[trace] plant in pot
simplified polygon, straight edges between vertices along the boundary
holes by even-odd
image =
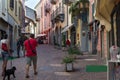
[[[83,53],[76,47],[70,47],[68,50],[68,54],[75,59],[76,59],[77,55],[83,55]]]
[[[74,58],[70,56],[66,56],[65,58],[64,56],[62,63],[66,64],[65,65],[65,71],[69,72],[74,70],[73,66]]]

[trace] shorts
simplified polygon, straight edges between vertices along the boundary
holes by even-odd
[[[31,65],[31,63],[32,61],[34,66],[35,65],[37,64],[37,56],[32,56],[30,57],[26,57],[27,64],[30,65]]]
[[[1,52],[3,61],[8,60],[9,59],[9,55],[8,52]]]

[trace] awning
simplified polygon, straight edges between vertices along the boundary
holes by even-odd
[[[62,33],[67,31],[70,27],[74,25],[74,23],[73,23],[70,25],[65,27],[61,32]]]
[[[100,1],[96,0],[95,15],[94,13],[95,19],[100,20],[100,23],[103,25],[105,25],[105,29],[108,31],[112,30],[111,29],[110,18],[111,11],[113,8],[113,2],[112,4],[111,0],[98,0]],[[113,0],[113,1],[114,1],[115,0]]]
[[[38,34],[37,37],[46,36],[46,34]]]

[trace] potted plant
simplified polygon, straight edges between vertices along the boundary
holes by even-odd
[[[75,59],[77,56],[78,55],[83,55],[83,53],[76,47],[70,47],[68,50],[68,54]]]
[[[73,66],[74,58],[70,56],[66,56],[65,58],[64,56],[62,63],[66,64],[65,65],[65,71],[69,72],[74,70]]]

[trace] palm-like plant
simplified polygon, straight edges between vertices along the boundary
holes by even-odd
[[[79,0],[77,1],[71,5],[71,7],[69,9],[69,13],[73,14],[72,15],[72,17],[79,15],[79,14],[81,10],[81,9],[85,8],[86,4],[84,4],[90,2],[87,0]],[[82,3],[81,7],[80,8],[80,3]]]
[[[79,11],[79,8],[78,3],[79,5],[78,1],[74,3],[70,6],[69,11],[69,13],[73,14],[71,15],[73,16],[77,15]]]

